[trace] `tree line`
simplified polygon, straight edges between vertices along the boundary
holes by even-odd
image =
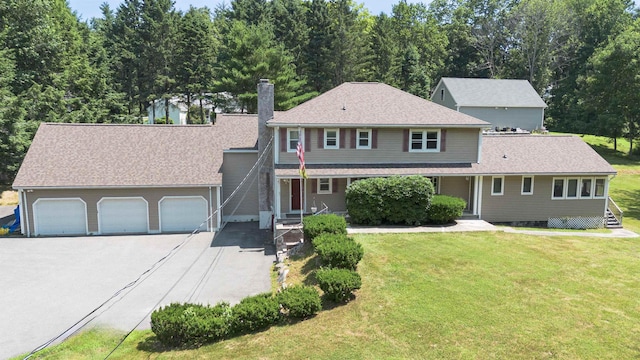
[[[179,94],[187,104],[216,100],[215,94],[225,92],[233,97],[237,111],[256,112],[256,84],[260,78],[269,78],[275,85],[276,109],[285,110],[347,81],[381,81],[427,99],[441,76],[457,77],[511,78],[528,79],[548,104],[546,123],[550,129],[636,139],[640,136],[640,21],[632,0],[433,0],[428,6],[399,0],[390,13],[373,14],[354,0],[231,0],[231,4],[177,11],[172,0],[123,0],[115,10],[103,3],[101,17],[82,22],[64,0],[4,0],[0,5],[0,180],[12,180],[40,122],[141,123],[152,100],[168,101]],[[187,115],[190,124],[203,120],[202,107],[193,106]]]

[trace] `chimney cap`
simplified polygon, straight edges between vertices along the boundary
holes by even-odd
[[[269,79],[263,78],[261,80],[260,78],[260,83],[269,83]]]

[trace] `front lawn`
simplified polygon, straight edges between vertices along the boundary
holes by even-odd
[[[640,352],[637,341],[640,331],[640,277],[640,241],[636,239],[613,239],[530,236],[498,233],[453,233],[357,235],[356,239],[365,247],[365,257],[358,268],[364,283],[355,301],[322,312],[314,318],[293,325],[273,327],[265,332],[235,338],[195,350],[165,351],[158,348],[151,332],[137,332],[110,358],[115,359],[185,359],[202,358],[231,359],[362,359],[383,358],[478,359],[505,358],[611,359],[636,358]],[[56,348],[43,353],[50,359],[103,358],[110,351],[117,336],[109,333],[90,332],[77,337]],[[311,282],[310,271],[315,265],[315,257],[307,256],[294,261],[291,278]],[[79,358],[76,353],[86,339],[95,343],[96,334],[103,334],[104,352],[96,350]]]

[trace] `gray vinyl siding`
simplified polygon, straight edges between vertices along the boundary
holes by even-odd
[[[522,176],[504,176],[504,195],[491,195],[492,176],[484,176],[481,192],[482,201],[481,219],[492,222],[513,222],[546,221],[551,217],[600,217],[604,215],[606,199],[564,199],[552,200],[551,196],[553,176],[534,176],[534,182],[533,195],[521,195]]]
[[[224,202],[242,181],[249,172],[257,160],[257,153],[224,153],[222,171],[223,175],[223,186],[222,190]],[[255,216],[255,220],[258,221],[258,181],[251,182],[252,178],[249,178],[234,197],[229,202],[223,209],[223,216]],[[253,175],[257,174],[257,170]]]
[[[479,107],[461,107],[460,112],[491,123],[493,128],[497,127],[501,129],[506,127],[515,128],[519,128],[531,131],[541,128],[544,111],[542,108],[531,108]]]
[[[458,110],[457,109],[456,103],[451,94],[444,84],[441,81],[439,85],[436,89],[433,94],[432,100],[433,102],[454,110]],[[445,91],[443,100],[441,100],[441,90],[444,89]]]
[[[305,213],[310,213],[315,200],[316,207],[320,210],[323,208],[323,203],[327,205],[330,212],[346,212],[345,193],[347,182],[347,178],[337,178],[337,188],[334,188],[332,194],[321,194],[313,193],[312,185],[313,183],[313,179],[307,179],[304,188],[304,196],[306,199]],[[281,215],[291,213],[290,196],[291,198],[290,182],[286,181],[280,180],[280,189]]]
[[[129,189],[69,189],[59,190],[51,189],[41,190],[37,189],[24,191],[27,199],[28,220],[27,224],[30,234],[34,234],[33,204],[37,199],[52,198],[80,198],[86,203],[87,209],[87,219],[89,234],[98,234],[98,222],[97,203],[104,197],[142,197],[148,202],[149,226],[150,232],[159,232],[159,213],[158,204],[161,199],[166,196],[201,196],[206,200],[209,205],[209,214],[214,211],[217,203],[216,188],[212,187],[210,192],[208,187],[203,188],[151,188]],[[214,216],[214,228],[218,227],[216,217]],[[211,203],[209,203],[210,195],[211,193]]]
[[[474,176],[468,177],[440,177],[440,194],[445,195],[457,197],[464,199],[467,203],[467,209],[473,209],[473,199],[474,193],[473,182]]]
[[[311,150],[305,152],[305,160],[307,164],[341,164],[396,163],[418,163],[422,162],[435,163],[473,163],[477,161],[479,134],[479,129],[446,129],[446,143],[444,152],[403,152],[403,129],[377,129],[377,149],[359,149],[351,148],[350,133],[352,129],[340,129],[340,131],[346,131],[344,148],[338,149],[322,149],[322,144],[318,144],[318,131],[324,131],[324,129],[311,129],[310,139],[306,139],[310,144]],[[297,164],[298,162],[295,152],[279,152],[279,164]]]

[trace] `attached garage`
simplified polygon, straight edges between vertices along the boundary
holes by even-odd
[[[197,229],[204,231],[208,231],[208,204],[206,199],[200,196],[169,196],[161,199],[159,203],[159,219],[161,232],[191,232]]]
[[[138,197],[134,198],[102,198],[98,203],[98,214],[99,234],[149,233],[149,224],[148,220],[149,216],[148,207],[148,202],[143,198]]]
[[[68,198],[66,199],[39,199],[33,203],[34,232],[36,236],[45,235],[84,235],[88,233],[87,220],[87,210],[86,203],[82,200],[78,198]]]

